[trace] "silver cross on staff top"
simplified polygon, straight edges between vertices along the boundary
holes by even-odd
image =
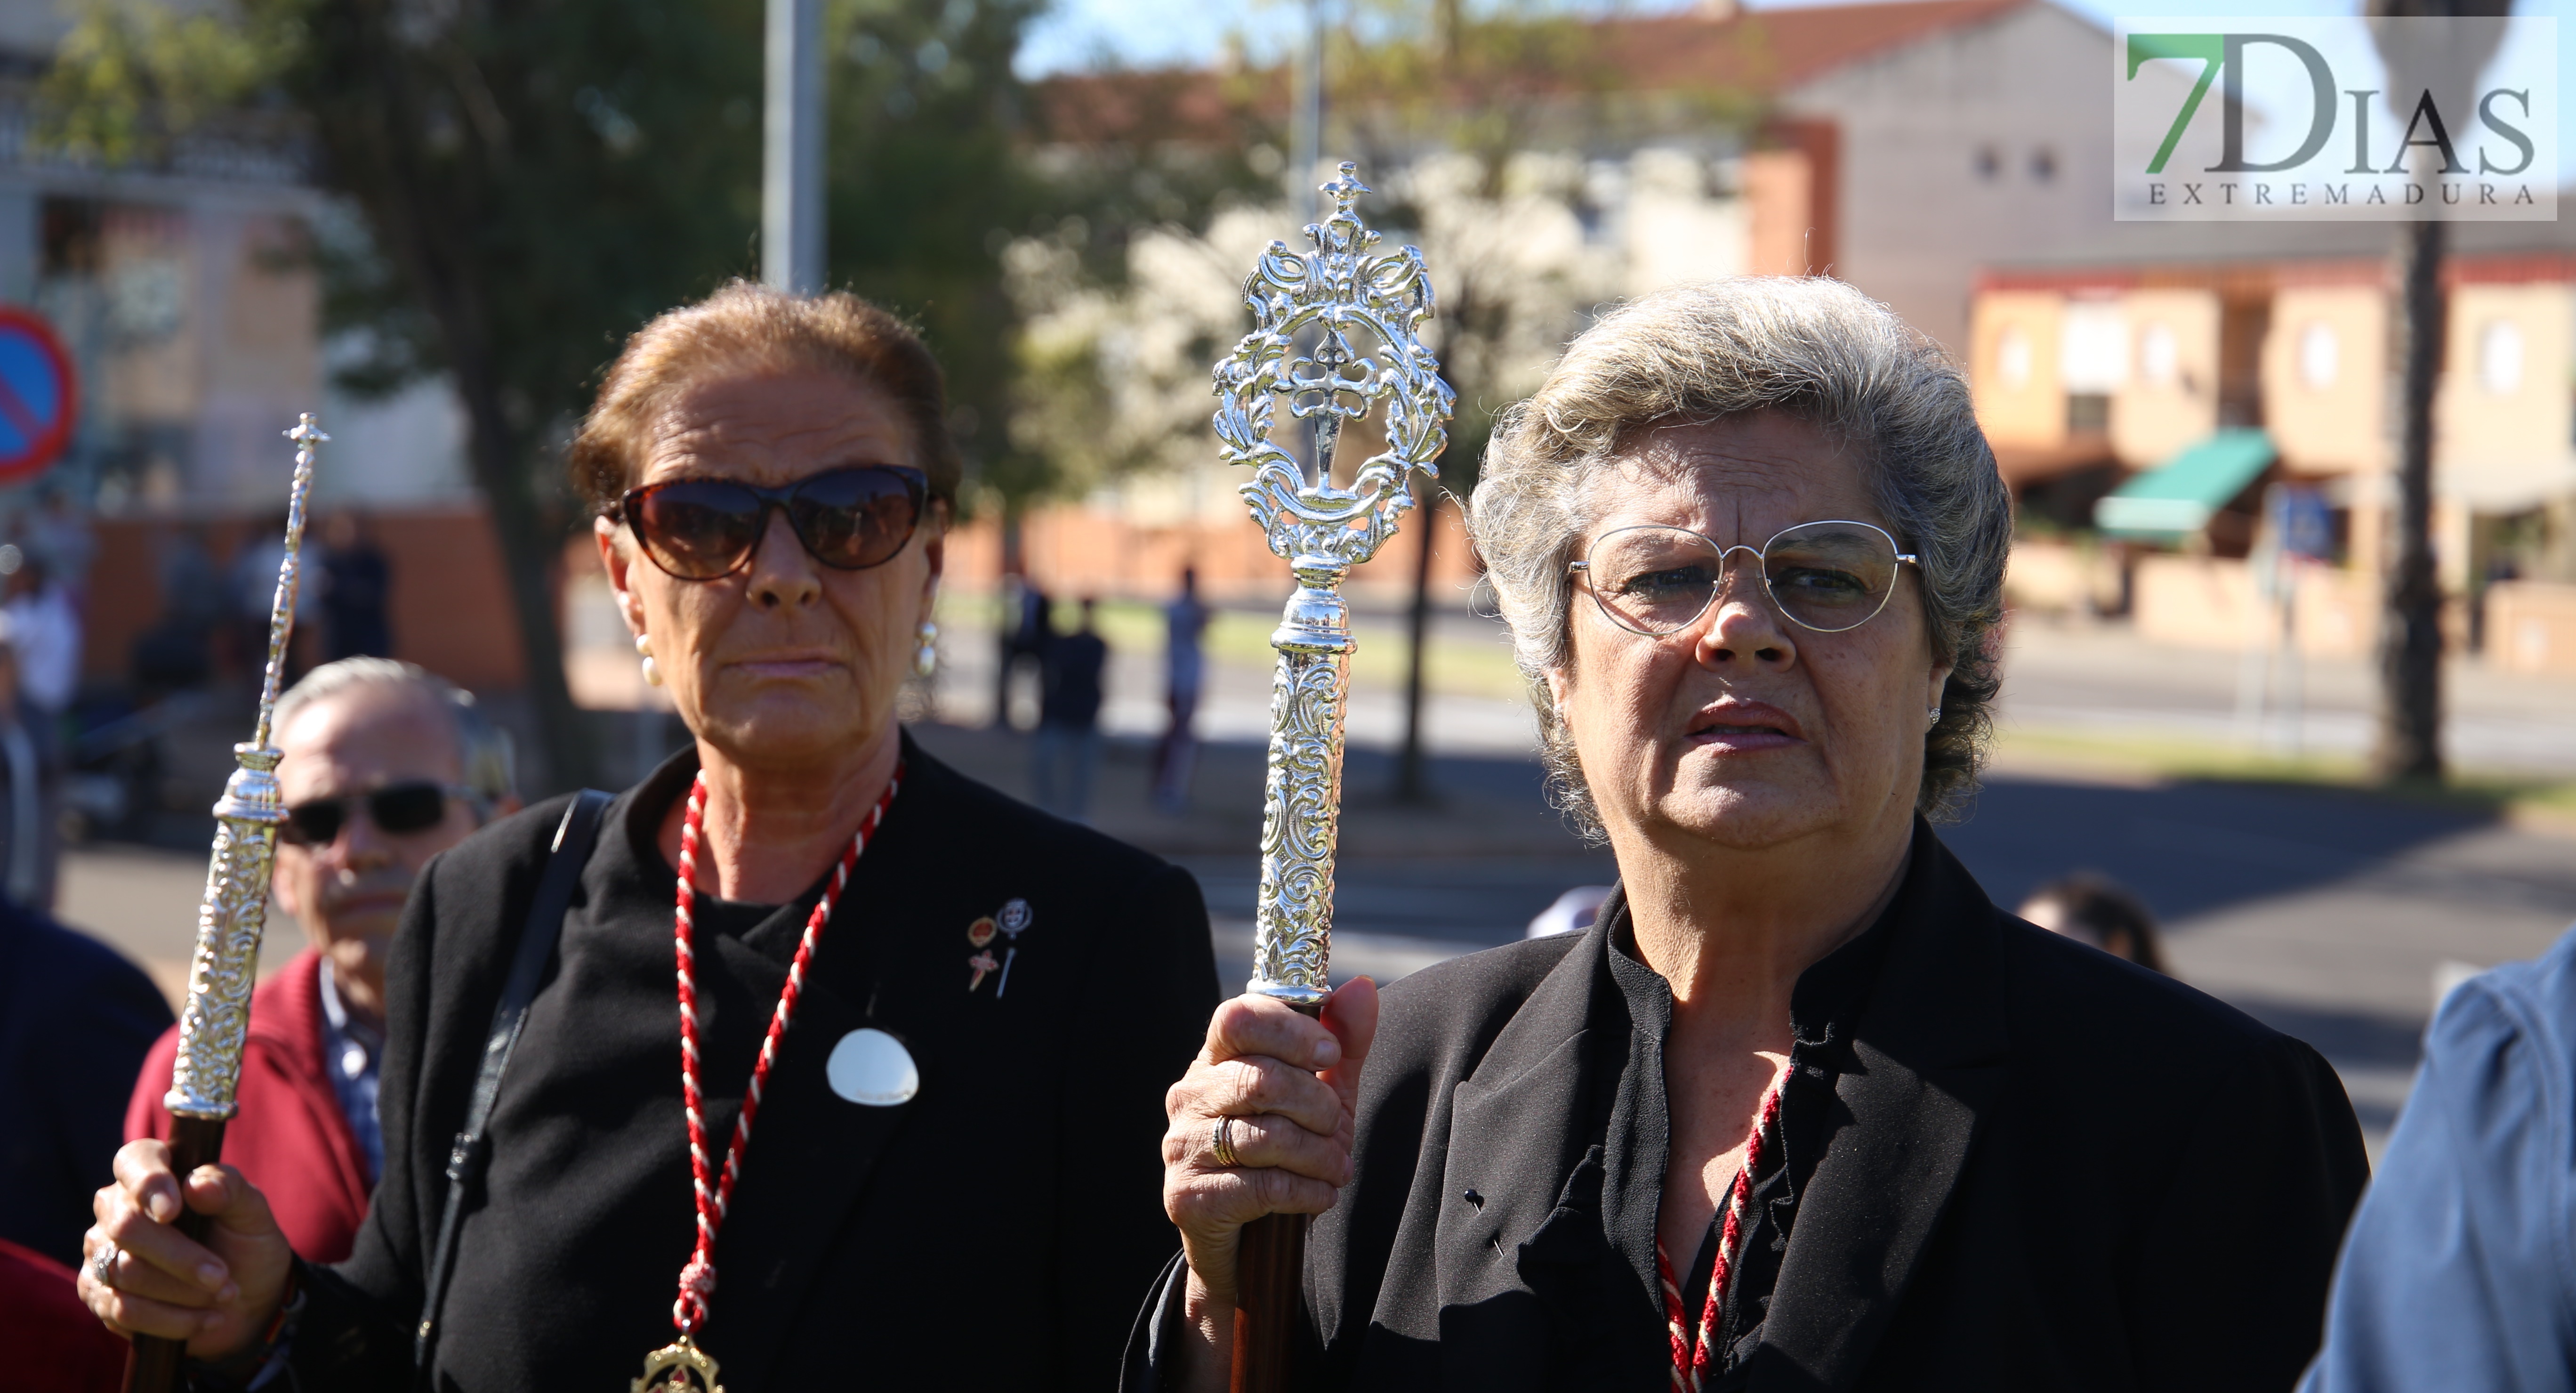
[[[1225,461],[1254,469],[1241,491],[1274,552],[1288,561],[1298,585],[1271,640],[1277,653],[1251,990],[1313,1012],[1328,991],[1329,941],[1350,655],[1354,649],[1347,604],[1337,590],[1351,568],[1373,557],[1412,506],[1411,471],[1435,479],[1455,396],[1417,332],[1435,313],[1431,281],[1418,248],[1376,253],[1381,238],[1352,211],[1364,187],[1349,162],[1323,187],[1335,211],[1303,230],[1311,249],[1301,253],[1273,240],[1244,285],[1256,326],[1214,368],[1214,389],[1222,404],[1213,419]],[[1333,486],[1334,458],[1344,424],[1363,419],[1382,402],[1386,447],[1359,465],[1348,488]],[[1315,477],[1272,438],[1275,405],[1285,397],[1292,421],[1313,424]]]

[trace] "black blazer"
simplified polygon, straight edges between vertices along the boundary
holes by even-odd
[[[1921,823],[1875,982],[1857,1017],[1829,1137],[1802,1200],[1746,1386],[1753,1389],[2289,1389],[2318,1342],[2327,1283],[2344,1223],[2367,1177],[2358,1127],[2337,1078],[2314,1051],[2187,987],[2001,913]],[[1300,1389],[1377,1390],[1666,1389],[1670,1371],[1653,1244],[1665,1164],[1663,1116],[1619,1116],[1598,1093],[1600,1051],[1630,1061],[1635,1027],[1607,964],[1625,909],[1616,898],[1589,933],[1496,948],[1426,970],[1391,986],[1361,1089],[1355,1179],[1311,1233]],[[1178,1311],[1176,1263],[1130,1345],[1129,1387],[1150,1388]]]
[[[730,1393],[860,1387],[1108,1388],[1134,1299],[1172,1243],[1158,1197],[1162,1094],[1198,1049],[1217,996],[1206,914],[1193,878],[1152,856],[1019,804],[946,768],[906,738],[906,780],[820,943],[770,1081],[716,1255],[721,1279],[702,1339]],[[435,1387],[476,1393],[622,1388],[674,1334],[670,1307],[694,1238],[694,1209],[680,1088],[672,918],[674,873],[654,844],[662,815],[696,771],[687,752],[611,804],[497,1100],[487,1192],[465,1222],[434,1361]],[[495,1002],[564,803],[558,800],[497,823],[433,862],[418,884],[395,943],[381,1094],[386,1170],[350,1261],[312,1274],[291,1357],[304,1390],[407,1390],[413,1325],[440,1211],[450,1140],[461,1125]],[[720,1154],[817,887],[735,937],[701,913],[697,950],[710,1144]],[[895,1032],[920,1064],[920,1095],[901,1107],[862,1107],[832,1093],[823,1066],[844,1034],[867,1023]],[[1019,898],[1030,907],[1028,927],[989,946],[1011,965],[971,990],[969,926]]]
[[[0,898],[0,1115],[9,1121],[0,1131],[0,1237],[74,1267],[80,1263],[82,1234],[91,1226],[93,1192],[113,1181],[110,1162],[123,1137],[124,1110],[145,1058],[172,1020],[171,1009],[151,979],[112,947]]]

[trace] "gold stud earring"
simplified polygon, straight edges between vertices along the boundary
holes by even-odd
[[[639,633],[634,639],[636,650],[640,656],[642,676],[647,685],[657,687],[662,685],[663,680],[651,651],[649,637]]]
[[[939,627],[933,622],[924,619],[918,627],[918,645],[913,664],[915,674],[922,678],[929,678],[935,673],[938,661],[936,642]]]

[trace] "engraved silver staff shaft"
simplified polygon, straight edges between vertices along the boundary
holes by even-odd
[[[1418,248],[1376,253],[1381,234],[1366,227],[1352,209],[1363,187],[1352,163],[1342,163],[1339,178],[1322,186],[1335,211],[1304,229],[1309,251],[1273,241],[1243,286],[1256,325],[1214,369],[1215,425],[1226,462],[1253,467],[1241,491],[1274,552],[1287,560],[1299,584],[1271,641],[1279,656],[1274,684],[1252,990],[1310,1010],[1326,995],[1349,664],[1354,645],[1347,603],[1337,591],[1351,568],[1373,557],[1413,503],[1411,472],[1435,478],[1454,396],[1417,332],[1436,312],[1431,285]],[[1334,456],[1342,429],[1383,403],[1386,447],[1358,466],[1347,489],[1333,486]],[[1292,420],[1315,432],[1315,479],[1272,438],[1275,404],[1285,397]]]
[[[212,846],[171,1089],[163,1101],[174,1117],[220,1120],[234,1115],[250,997],[264,925],[278,828],[287,818],[274,772],[281,754],[271,743],[271,727],[292,633],[300,575],[300,551],[318,444],[328,441],[311,413],[302,413],[298,426],[284,434],[297,445],[282,561],[273,603],[268,652],[252,741],[234,746],[238,766],[213,810],[218,823]]]

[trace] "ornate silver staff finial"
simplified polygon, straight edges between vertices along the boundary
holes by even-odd
[[[218,1120],[232,1117],[276,845],[277,828],[287,819],[274,771],[282,753],[271,745],[271,726],[291,640],[300,573],[300,550],[318,445],[328,441],[311,413],[302,413],[297,426],[283,434],[297,444],[282,562],[273,602],[269,644],[253,739],[234,748],[238,766],[213,810],[218,824],[211,852],[171,1088],[163,1102],[174,1117]]]
[[[1435,477],[1455,396],[1417,332],[1435,313],[1431,283],[1417,247],[1373,255],[1381,236],[1361,223],[1353,204],[1368,190],[1347,161],[1323,187],[1335,211],[1303,230],[1312,250],[1299,253],[1273,240],[1243,288],[1256,325],[1214,369],[1215,423],[1225,461],[1255,470],[1240,490],[1274,551],[1288,561],[1299,584],[1271,641],[1279,657],[1273,692],[1263,846],[1251,990],[1311,1009],[1325,996],[1349,662],[1354,643],[1339,586],[1351,568],[1372,558],[1413,504],[1409,473]],[[1386,448],[1359,465],[1348,489],[1333,486],[1333,464],[1341,430],[1383,401]],[[1317,475],[1310,483],[1297,459],[1272,439],[1275,402],[1285,397],[1292,421],[1313,422]]]

